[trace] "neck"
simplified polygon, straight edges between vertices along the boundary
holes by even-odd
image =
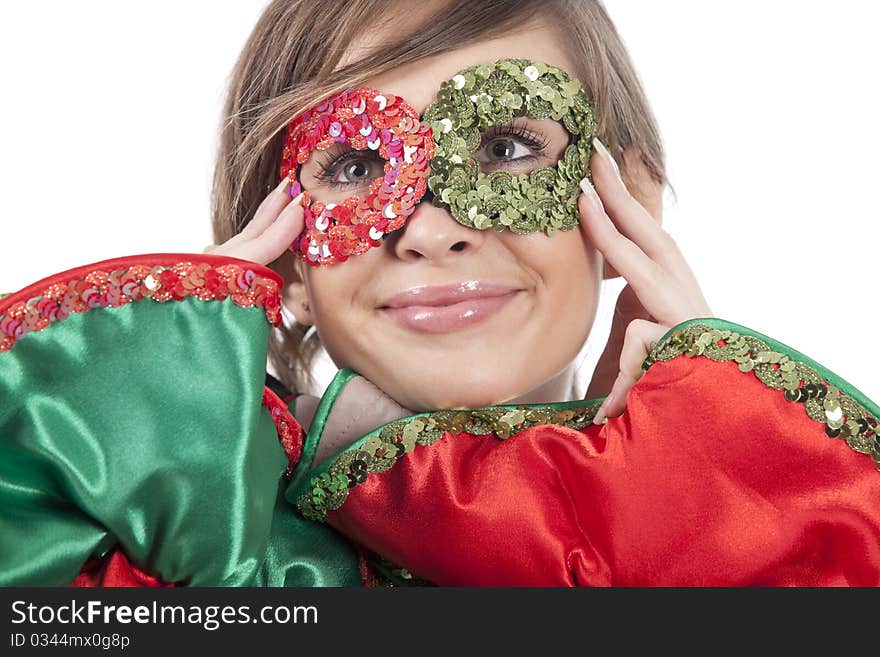
[[[530,391],[502,403],[505,404],[542,404],[573,400],[574,393],[575,371],[574,363],[572,362],[558,374]]]

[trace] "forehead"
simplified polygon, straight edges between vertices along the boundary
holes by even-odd
[[[543,22],[524,26],[515,32],[470,44],[432,57],[405,64],[367,80],[363,85],[400,96],[421,114],[432,101],[441,83],[451,78],[462,69],[482,63],[508,58],[519,58],[543,62],[562,69],[576,78],[575,64],[561,43],[556,30]],[[369,41],[380,35],[369,33],[347,50],[339,66],[345,66],[359,59],[359,54],[370,50]]]

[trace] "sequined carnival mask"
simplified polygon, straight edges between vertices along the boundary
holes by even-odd
[[[402,98],[370,88],[349,89],[297,116],[288,125],[279,175],[293,179],[287,191],[292,197],[303,191],[305,226],[290,248],[309,264],[316,266],[341,262],[381,245],[384,235],[403,226],[430,188],[435,206],[446,207],[459,223],[475,229],[509,230],[520,234],[542,231],[551,236],[555,230],[570,230],[578,226],[577,200],[580,180],[589,175],[592,137],[596,128],[591,104],[580,83],[558,67],[522,59],[505,59],[468,67],[441,84],[434,101],[421,116]],[[551,120],[570,136],[563,152],[550,155],[541,152],[542,141],[515,120],[521,116],[538,121]],[[488,161],[483,152],[488,135],[497,142]],[[541,159],[555,161],[553,166],[528,166]],[[516,145],[530,151],[516,158]],[[358,180],[337,180],[341,176],[363,176]],[[329,161],[313,161],[316,153]],[[315,171],[303,176],[305,166]],[[361,194],[350,194],[352,188],[360,189]]]

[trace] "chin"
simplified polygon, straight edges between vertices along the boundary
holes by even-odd
[[[504,400],[516,397],[518,393],[510,389],[508,381],[506,385],[499,385],[505,379],[499,376],[489,380],[481,380],[481,377],[472,378],[467,376],[459,376],[458,378],[436,377],[429,375],[421,381],[440,380],[448,382],[442,385],[436,385],[418,395],[414,405],[418,406],[422,411],[433,410],[445,410],[478,408],[501,404]]]

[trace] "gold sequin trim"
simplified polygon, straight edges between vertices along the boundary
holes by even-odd
[[[328,511],[339,509],[346,500],[350,490],[365,481],[369,474],[388,471],[404,454],[412,452],[416,446],[431,446],[447,433],[454,434],[465,432],[477,436],[491,435],[503,440],[536,426],[555,424],[574,429],[581,429],[590,425],[600,403],[594,403],[590,406],[559,410],[549,407],[535,407],[519,406],[514,409],[494,407],[456,411],[439,411],[405,420],[391,422],[357,448],[342,453],[326,472],[312,477],[309,488],[298,497],[297,506],[305,517],[323,522]]]
[[[693,324],[682,330],[676,330],[655,345],[641,366],[646,371],[654,362],[670,360],[680,355],[688,357],[703,356],[719,362],[735,361],[741,372],[751,372],[769,388],[784,391],[785,399],[791,402],[804,404],[805,411],[810,418],[824,425],[826,435],[830,438],[842,438],[854,451],[871,456],[876,467],[880,470],[880,435],[877,431],[878,420],[871,416],[859,402],[824,380],[812,366],[791,359],[788,355],[772,350],[768,344],[753,336],[740,334],[734,331],[714,329],[702,324]]]

